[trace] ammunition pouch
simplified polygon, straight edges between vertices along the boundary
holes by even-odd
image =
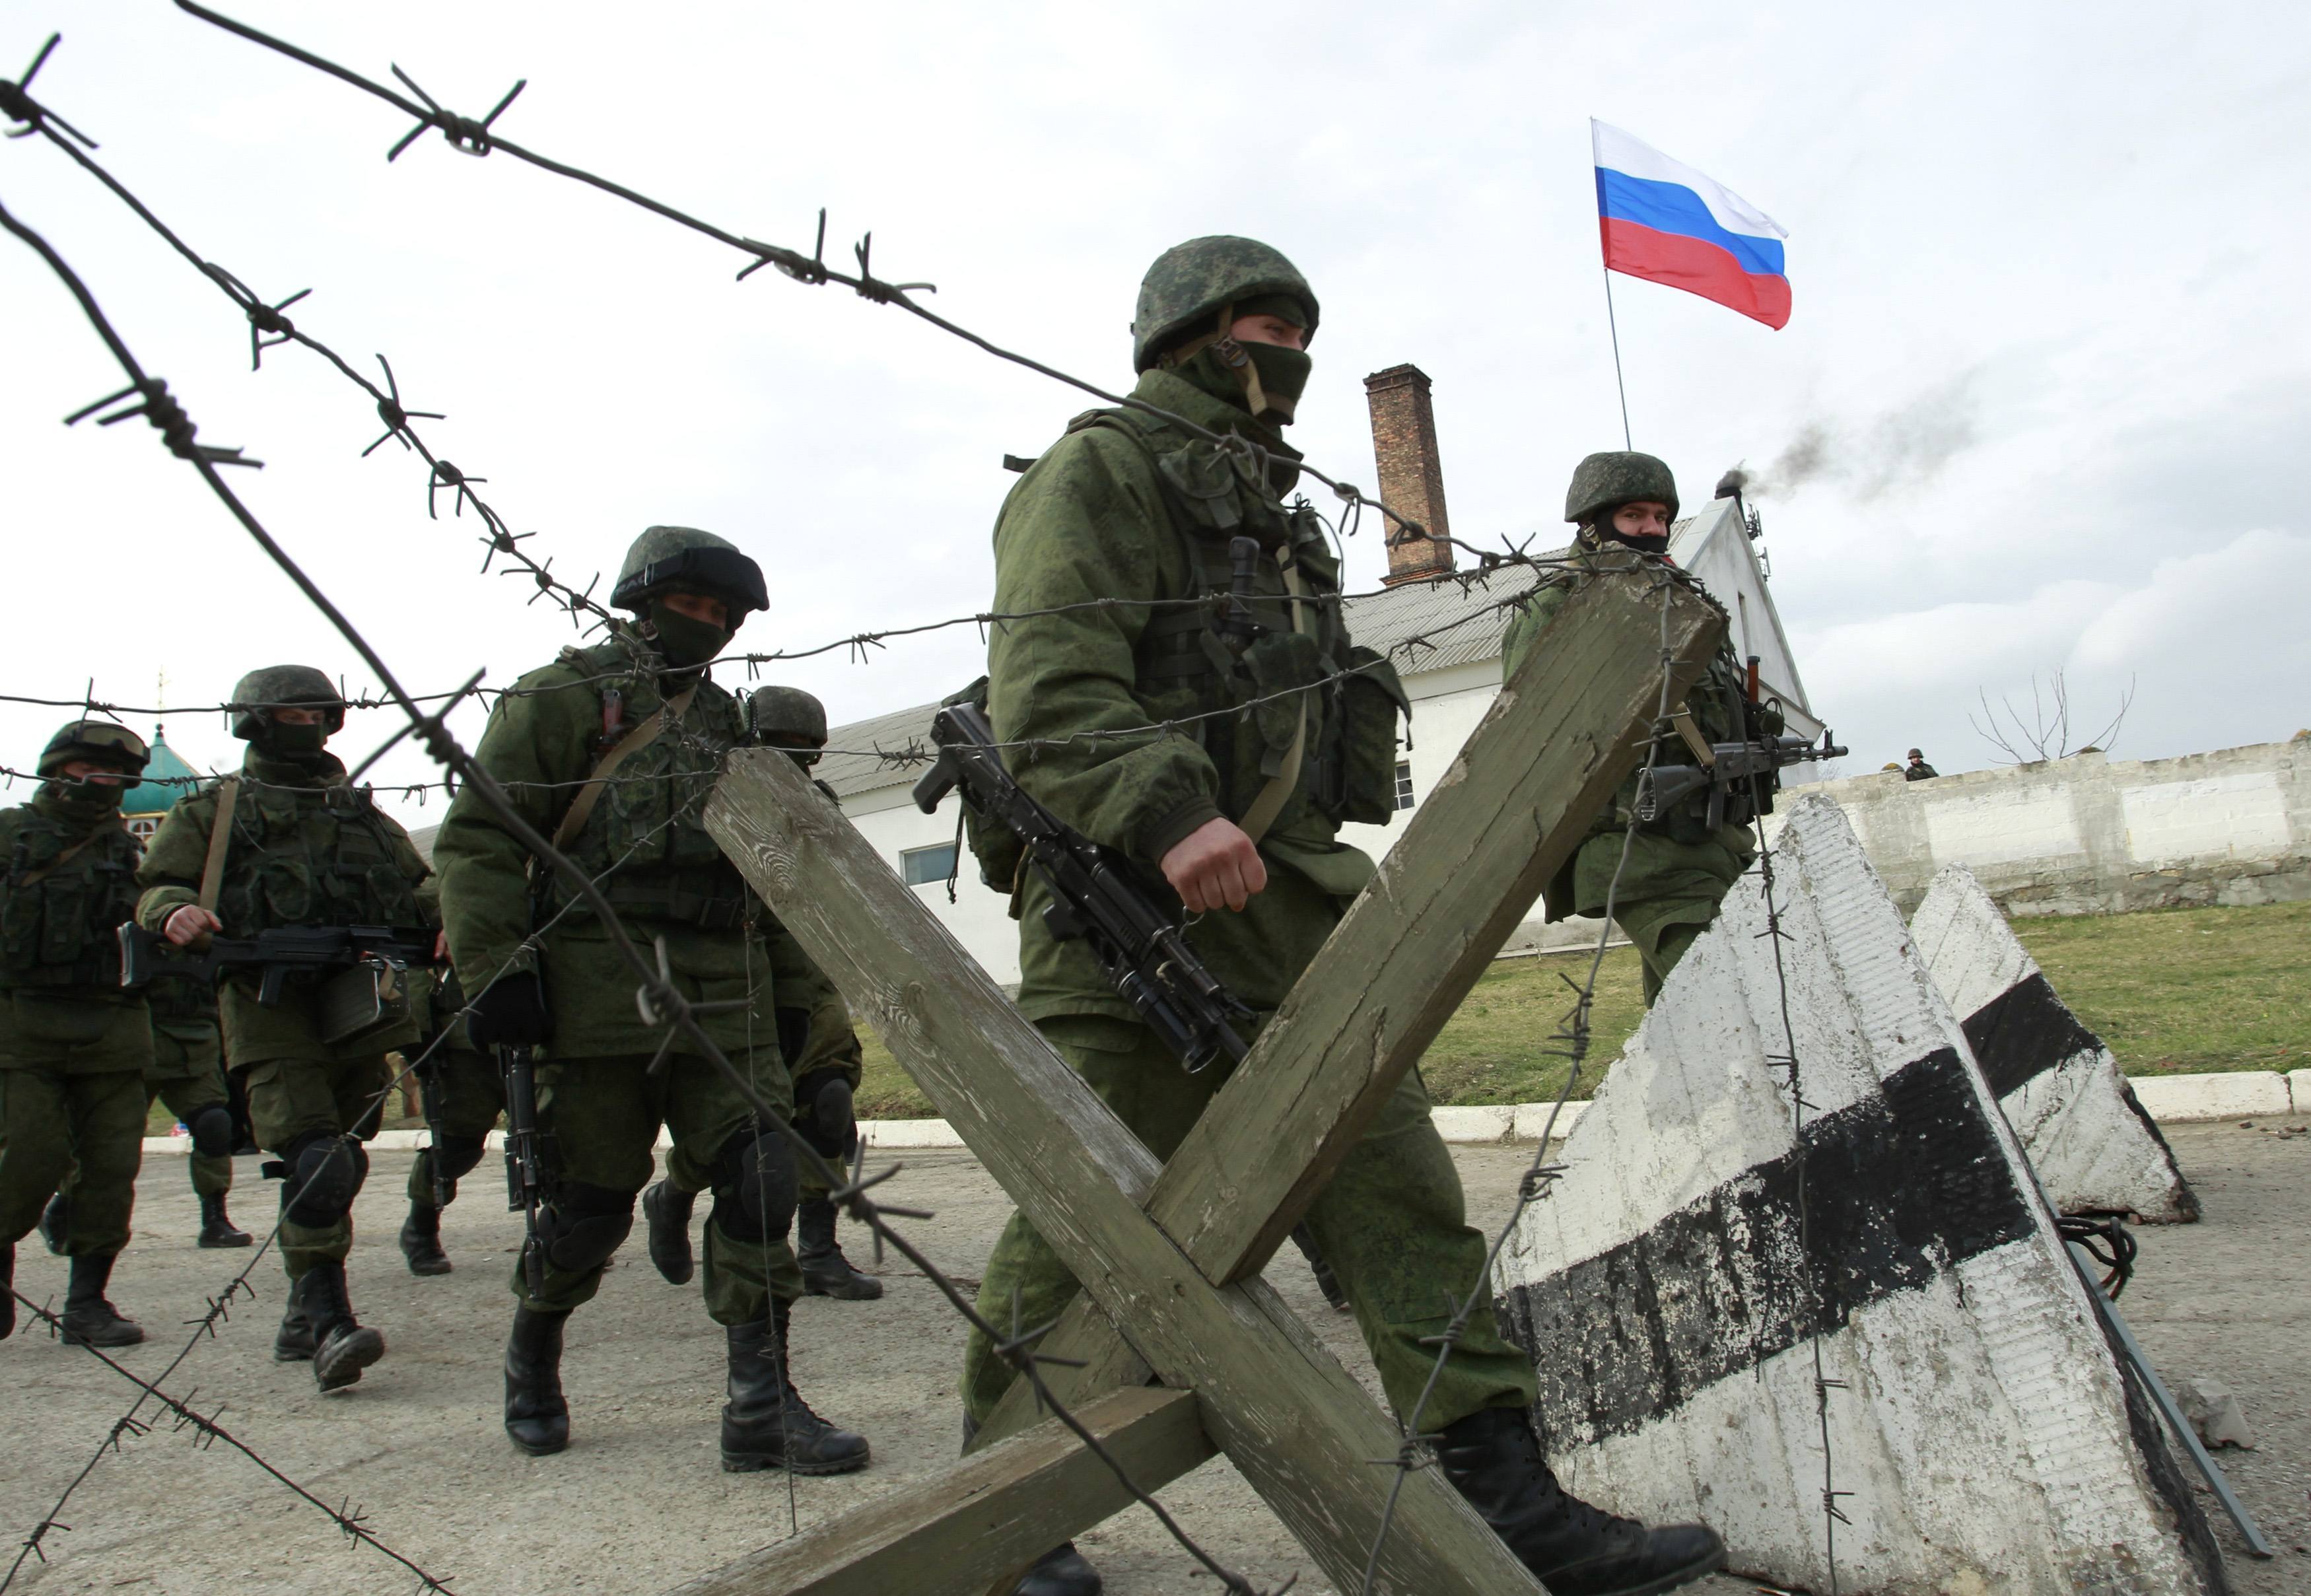
[[[1373,824],[1389,824],[1397,810],[1398,718],[1409,721],[1410,703],[1393,664],[1377,651],[1359,645],[1347,650],[1342,676],[1329,688],[1336,705],[1328,721],[1328,743],[1319,751],[1316,789],[1319,805],[1337,822]]]

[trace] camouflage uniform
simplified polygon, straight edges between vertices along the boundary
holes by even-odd
[[[1642,961],[1644,999],[1650,1006],[1668,975],[1715,916],[1719,903],[1755,856],[1755,837],[1747,826],[1729,822],[1712,828],[1705,815],[1705,794],[1636,829],[1623,865],[1625,833],[1637,801],[1639,777],[1633,774],[1593,823],[1575,855],[1544,888],[1546,919],[1605,915],[1609,894],[1611,917],[1636,946]],[[1566,517],[1582,527],[1574,558],[1616,545],[1601,531],[1619,504],[1638,499],[1662,501],[1675,518],[1676,490],[1666,466],[1649,455],[1622,453],[1591,457],[1576,475]],[[1722,647],[1686,700],[1701,737],[1714,743],[1744,737],[1742,669],[1729,645]],[[1570,589],[1552,584],[1524,603],[1511,619],[1503,641],[1503,678],[1505,682],[1548,632]],[[1662,760],[1682,759],[1682,744],[1670,743]]]
[[[40,763],[43,783],[31,802],[0,815],[0,1337],[14,1327],[14,1299],[6,1295],[17,1243],[33,1229],[49,1199],[77,1164],[79,1190],[63,1240],[73,1262],[65,1317],[67,1337],[110,1346],[141,1341],[143,1332],[112,1309],[104,1294],[115,1257],[127,1244],[144,1120],[144,1077],[152,1061],[152,1030],[143,993],[123,990],[115,928],[134,910],[137,844],[118,817],[118,786],[105,806],[101,783],[62,778],[65,761],[89,757],[131,774],[144,764],[144,746],[132,734],[98,723],[74,723],[53,739]]]
[[[292,982],[277,1007],[259,1004],[257,971],[234,971],[218,986],[225,1052],[245,1083],[255,1139],[275,1156],[283,1182],[279,1239],[292,1295],[275,1350],[283,1362],[311,1358],[323,1390],[351,1382],[384,1351],[382,1336],[356,1321],[347,1295],[344,1263],[353,1243],[352,1207],[369,1169],[365,1144],[377,1131],[389,1074],[385,1053],[417,1041],[414,1020],[335,1044],[322,1039],[318,982]],[[235,729],[253,742],[241,768],[215,910],[227,937],[249,938],[272,927],[431,926],[436,918],[430,872],[403,828],[346,782],[344,765],[318,747],[283,745],[279,728],[265,711],[250,708]],[[137,921],[157,934],[178,910],[196,904],[222,800],[219,784],[193,792],[170,809],[153,840],[138,878],[146,889],[137,906]],[[244,679],[235,695],[243,704],[336,703],[335,689],[310,667],[270,667]]]
[[[1236,997],[1263,1014],[1278,1007],[1375,868],[1335,835],[1343,821],[1389,822],[1401,691],[1384,660],[1350,643],[1335,605],[1285,605],[1286,557],[1303,590],[1320,597],[1339,592],[1338,569],[1313,511],[1286,507],[1298,455],[1251,415],[1241,369],[1210,342],[1156,370],[1160,336],[1143,308],[1138,398],[1212,430],[1252,437],[1279,461],[1268,481],[1169,423],[1128,409],[1080,416],[1015,486],[996,525],[997,609],[1025,613],[1103,599],[1180,598],[1231,586],[1230,537],[1255,538],[1256,641],[1235,653],[1206,608],[1086,607],[1006,624],[990,641],[988,697],[999,739],[1071,739],[1007,759],[1022,785],[1064,820],[1140,864],[1159,902],[1171,895],[1155,865],[1175,844],[1212,819],[1243,817],[1279,777],[1291,782],[1259,843],[1269,883],[1240,912],[1208,912],[1190,924],[1189,942]],[[1408,1075],[1309,1213],[1309,1225],[1349,1298],[1391,1401],[1408,1412],[1436,1362],[1428,1338],[1481,1277],[1485,1243],[1465,1221],[1461,1187],[1417,1072]],[[1043,920],[1049,889],[1031,870],[1020,898],[1022,1009],[1157,1156],[1171,1155],[1225,1076],[1224,1068],[1187,1075],[1104,978],[1085,942],[1055,940]],[[1480,1308],[1424,1410],[1425,1422],[1445,1423],[1489,1406],[1521,1407],[1533,1398],[1533,1373]],[[1009,1322],[1014,1288],[1031,1322],[1047,1322],[1078,1286],[1024,1216],[1014,1216],[988,1261],[979,1305],[993,1321]],[[1287,261],[1245,240],[1217,240],[1237,292],[1177,295],[1206,305],[1308,294]],[[1015,1376],[975,1331],[967,1347],[963,1393],[971,1419],[982,1422]],[[1204,715],[1256,698],[1272,699],[1243,717],[1225,713],[1168,731],[1085,740],[1075,734]],[[1012,868],[982,851],[990,879],[1008,889]],[[1259,355],[1264,389],[1291,364]]]
[[[426,1042],[413,1050],[414,1071],[422,1096],[430,1144],[414,1158],[406,1187],[410,1210],[397,1239],[413,1274],[426,1276],[452,1273],[452,1265],[439,1242],[441,1208],[457,1197],[457,1182],[482,1161],[488,1135],[496,1126],[505,1105],[504,1078],[496,1063],[471,1041],[462,1013],[467,1004],[454,973],[445,973],[432,1000],[432,1021]]]
[[[507,1429],[518,1446],[542,1454],[566,1445],[568,1417],[558,1375],[563,1321],[595,1293],[654,1168],[653,1143],[661,1124],[674,1135],[668,1172],[677,1185],[716,1193],[704,1244],[705,1306],[728,1335],[732,1405],[724,1410],[724,1467],[737,1470],[779,1465],[815,1473],[864,1465],[867,1443],[828,1427],[805,1435],[800,1420],[817,1422],[787,1381],[784,1350],[789,1304],[804,1292],[787,1234],[795,1199],[794,1156],[777,1132],[759,1123],[746,1095],[705,1058],[680,1046],[652,1072],[664,1032],[637,1013],[635,976],[590,910],[570,907],[566,886],[529,853],[471,785],[458,794],[435,841],[452,959],[473,1004],[472,1035],[484,1044],[542,1042],[537,1106],[554,1170],[539,1226],[544,1289],[533,1296],[519,1264],[512,1278],[518,1310],[508,1354]],[[494,709],[476,757],[528,822],[595,879],[639,942],[659,944],[676,982],[693,1003],[736,1006],[698,1016],[709,1036],[764,1099],[790,1103],[794,1087],[778,1043],[776,968],[763,906],[702,826],[702,813],[727,752],[745,736],[741,705],[702,668],[728,638],[665,606],[667,591],[725,597],[736,617],[765,604],[759,569],[723,540],[691,529],[655,528],[634,545],[613,598],[650,616],[527,676]],[[606,754],[667,706],[679,717],[625,754],[571,834],[558,834]],[[765,1435],[762,1417],[775,1408],[793,1422]]]

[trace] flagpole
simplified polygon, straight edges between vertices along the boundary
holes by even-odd
[[[1618,340],[1618,329],[1610,285],[1611,269],[1609,265],[1603,267],[1603,273],[1616,375],[1625,435],[1625,449],[1634,449],[1626,403],[1626,387]]]

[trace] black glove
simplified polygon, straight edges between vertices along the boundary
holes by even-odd
[[[824,1157],[846,1156],[855,1150],[857,1132],[852,1088],[847,1077],[837,1070],[814,1071],[797,1084],[796,1100],[798,1106],[808,1109],[809,1125],[803,1130],[807,1140]]]
[[[501,975],[472,1000],[467,1021],[467,1032],[477,1047],[484,1050],[499,1047],[536,1047],[552,1039],[553,1025],[537,973],[526,971]]]

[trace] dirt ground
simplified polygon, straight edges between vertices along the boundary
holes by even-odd
[[[789,1481],[781,1474],[723,1475],[715,1451],[723,1339],[688,1290],[666,1286],[631,1241],[595,1303],[573,1320],[564,1374],[574,1411],[572,1449],[552,1460],[517,1455],[500,1432],[500,1359],[515,1225],[490,1164],[475,1173],[444,1228],[457,1273],[424,1280],[408,1275],[392,1242],[409,1156],[381,1153],[361,1203],[352,1287],[359,1312],[389,1336],[390,1354],[353,1391],[318,1397],[303,1365],[275,1365],[268,1354],[283,1280],[270,1257],[257,1270],[260,1301],[240,1308],[170,1382],[320,1497],[357,1506],[376,1535],[467,1596],[659,1591],[948,1462],[959,1438],[954,1385],[963,1328],[924,1280],[892,1260],[880,1304],[808,1300],[798,1309],[798,1380],[816,1408],[871,1436],[874,1467],[849,1478]],[[2165,1371],[2218,1376],[2239,1392],[2260,1445],[2219,1456],[2280,1557],[2254,1563],[2228,1523],[2218,1521],[2236,1587],[2247,1596],[2311,1596],[2311,1367],[2303,1355],[2311,1307],[2299,1263],[2311,1213],[2311,1136],[2282,1139],[2265,1126],[2183,1126],[2171,1138],[2207,1208],[2203,1225],[2142,1232],[2140,1274],[2121,1305]],[[164,1425],[97,1461],[43,1548],[15,1582],[22,1591],[304,1596],[409,1590],[411,1578],[222,1445],[205,1450]],[[134,1389],[86,1355],[21,1330],[0,1355],[0,1546],[10,1558],[126,1408]],[[114,1298],[154,1337],[123,1360],[149,1376],[182,1344],[176,1325],[220,1287],[242,1256],[194,1249],[195,1208],[178,1159],[152,1161]],[[1224,1460],[1165,1490],[1166,1505],[1220,1557],[1271,1589],[1296,1570],[1305,1596],[1332,1589]],[[938,1215],[914,1226],[940,1268],[974,1275],[1008,1206],[969,1155],[924,1152],[883,1193]],[[1115,1596],[1210,1592],[1217,1586],[1137,1511],[1083,1538]],[[1530,1147],[1455,1148],[1479,1223],[1504,1213]],[[1354,1368],[1366,1364],[1345,1321],[1328,1313],[1290,1252],[1272,1278]],[[32,1241],[20,1250],[19,1285],[34,1297],[62,1295],[65,1267]],[[243,1218],[269,1210],[272,1193],[241,1160]],[[1719,1596],[1753,1587],[1722,1579],[1692,1588]]]

